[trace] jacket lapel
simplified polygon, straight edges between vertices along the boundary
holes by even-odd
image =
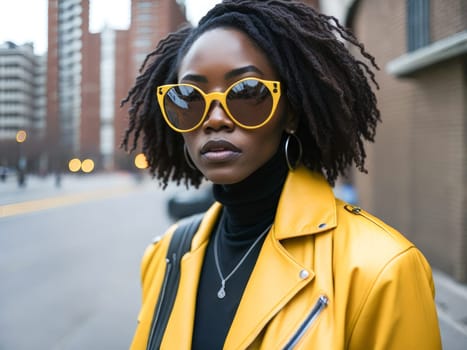
[[[305,286],[315,277],[313,271],[307,270],[307,276],[303,267],[288,256],[286,251],[273,237],[270,233],[264,243],[258,260],[246,288],[225,343],[224,349],[236,349],[245,348],[258,336],[269,321],[278,312]]]
[[[334,197],[331,189],[320,175],[314,174],[302,167],[289,174],[280,199],[274,223],[266,238],[241,300],[225,343],[224,349],[232,349],[247,348],[258,336],[273,317],[300,291],[315,280],[315,272],[310,268],[313,264],[313,250],[286,243],[291,239],[326,231],[336,226],[336,214]],[[185,255],[181,263],[181,277],[178,292],[163,340],[162,348],[173,349],[190,349],[193,329],[198,284],[208,240],[222,206],[217,202],[208,212],[193,240],[191,252]]]
[[[311,247],[311,240],[307,240],[310,249],[304,249],[303,244],[286,244],[290,239],[318,233],[334,228],[336,224],[336,213],[334,196],[330,187],[321,176],[313,174],[301,167],[288,175],[279,203],[274,224],[265,241],[240,303],[225,343],[224,349],[236,349],[247,348],[258,336],[271,319],[298,293],[315,279],[315,272],[312,268],[314,259]]]

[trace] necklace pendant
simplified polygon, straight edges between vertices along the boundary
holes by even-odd
[[[219,299],[223,299],[225,296],[226,295],[224,286],[221,286],[221,287],[218,292],[217,295]]]

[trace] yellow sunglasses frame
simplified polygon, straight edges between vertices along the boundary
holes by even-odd
[[[215,100],[219,101],[224,111],[235,124],[240,127],[251,130],[259,128],[266,124],[272,117],[275,112],[281,96],[280,82],[278,81],[265,80],[253,77],[249,77],[236,81],[223,92],[216,92],[206,93],[197,86],[190,84],[174,84],[164,85],[157,87],[157,99],[164,118],[168,125],[174,130],[181,133],[191,132],[199,127],[204,121],[210,108],[212,102]],[[268,89],[272,96],[273,102],[270,114],[261,124],[253,126],[248,126],[241,123],[232,115],[227,105],[226,100],[228,94],[235,85],[248,80],[252,80],[260,82]],[[170,121],[167,115],[164,104],[164,99],[167,93],[172,87],[188,86],[199,92],[205,101],[205,109],[199,122],[192,128],[185,130],[180,129],[174,126]]]

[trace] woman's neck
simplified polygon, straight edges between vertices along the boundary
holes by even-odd
[[[228,233],[245,232],[250,231],[249,228],[259,226],[257,228],[270,224],[274,217],[278,202],[287,173],[287,168],[283,152],[280,146],[279,151],[266,163],[244,180],[238,183],[230,185],[214,185],[214,198],[224,205],[224,228]]]

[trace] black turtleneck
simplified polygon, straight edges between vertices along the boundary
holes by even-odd
[[[283,147],[279,147],[279,151],[265,164],[242,182],[231,185],[214,185],[214,198],[223,205],[222,214],[208,245],[199,282],[192,345],[192,349],[222,349],[228,332],[244,290],[254,266],[265,237],[258,242],[237,270],[225,283],[225,290],[226,296],[222,299],[217,298],[217,294],[221,286],[221,279],[216,268],[214,249],[214,242],[217,234],[217,251],[221,270],[224,278],[229,275],[258,237],[272,224],[281,192],[287,173],[287,167],[283,151]]]

